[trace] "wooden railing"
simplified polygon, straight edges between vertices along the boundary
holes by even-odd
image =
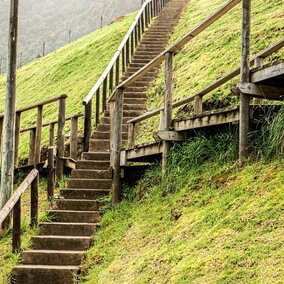
[[[111,165],[113,168],[113,183],[112,187],[113,195],[113,203],[117,203],[120,199],[121,195],[121,191],[120,155],[122,147],[122,106],[124,90],[142,77],[153,68],[159,66],[165,59],[165,84],[164,107],[154,111],[145,114],[129,121],[129,130],[128,147],[133,147],[135,140],[135,125],[139,122],[159,114],[161,114],[160,126],[160,130],[165,131],[169,131],[172,125],[172,109],[194,100],[194,114],[202,113],[202,97],[236,76],[241,73],[241,67],[237,68],[224,76],[204,89],[190,96],[178,101],[172,102],[173,78],[173,66],[174,54],[178,52],[183,46],[227,13],[243,0],[230,0],[219,9],[212,15],[203,21],[173,45],[167,49],[136,73],[123,82],[118,85],[115,91],[109,100],[111,128]],[[260,58],[264,58],[283,47],[284,40],[282,40],[262,52],[252,59],[250,62],[251,66],[254,61]],[[169,151],[169,143],[165,142],[163,145],[163,166]],[[246,64],[247,61],[243,59],[241,63]]]
[[[83,116],[81,114],[66,118],[66,103],[67,95],[61,95],[24,108],[16,110],[15,144],[15,152],[14,156],[15,160],[15,167],[18,167],[19,157],[20,134],[28,132],[30,133],[29,144],[29,148],[28,165],[37,168],[41,161],[42,149],[42,132],[44,127],[49,127],[49,146],[54,146],[55,136],[55,125],[57,125],[56,148],[57,148],[56,169],[56,174],[58,178],[62,178],[63,174],[64,160],[62,159],[64,156],[64,145],[65,139],[64,130],[66,121],[71,120],[70,154],[71,158],[76,159],[77,153],[78,119]],[[57,102],[59,103],[58,115],[58,119],[47,123],[43,123],[44,107]],[[37,117],[35,125],[28,128],[21,129],[21,121],[22,113],[37,110]],[[0,150],[1,148],[1,140],[3,129],[3,121],[4,115],[0,115]]]
[[[92,128],[92,118],[95,117],[95,124],[98,125],[100,121],[100,114],[106,110],[108,97],[119,84],[120,77],[125,72],[131,61],[131,59],[135,52],[136,47],[140,43],[142,36],[154,17],[155,17],[160,13],[162,9],[170,0],[146,0],[142,5],[134,21],[120,45],[103,73],[94,86],[90,91],[84,100],[83,103],[85,107],[84,120],[84,151],[88,151]],[[95,98],[95,106],[94,110],[92,104],[93,98]],[[93,116],[93,110],[96,113]]]
[[[13,216],[12,241],[13,252],[19,252],[21,248],[21,197],[27,190],[30,186],[31,191],[30,197],[31,195],[30,202],[31,203],[30,210],[30,219],[31,217],[30,224],[32,226],[36,226],[38,222],[38,198],[39,176],[39,171],[35,169],[31,171],[31,172],[21,184],[0,212],[0,226],[6,226],[5,222],[8,223],[7,220],[12,212]]]

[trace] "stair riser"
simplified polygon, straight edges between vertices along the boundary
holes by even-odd
[[[103,133],[105,132],[97,132],[99,133],[95,133],[93,137],[95,138],[93,139],[110,139],[110,134],[109,132]],[[128,135],[128,133],[122,133],[122,135],[123,139],[127,139]],[[100,160],[102,159],[98,159],[94,158],[95,159],[89,159],[90,160]],[[110,158],[108,158],[108,161],[110,161]],[[87,161],[88,159],[85,158]]]
[[[82,159],[85,160],[95,160],[106,161],[110,161],[110,153],[95,153],[85,152],[83,153],[82,154]],[[105,136],[109,135],[108,131],[107,133],[101,133],[103,134],[102,136],[106,134],[108,134]],[[109,137],[105,138],[101,138],[102,139],[109,139]]]
[[[55,210],[62,210],[81,211],[95,211],[100,209],[104,204],[103,202],[93,201],[86,201],[82,200],[78,201],[72,200],[57,200],[52,203],[52,209]]]
[[[110,167],[110,163],[106,161],[79,161],[81,162],[77,163],[77,169],[83,169],[100,170],[108,170]],[[109,147],[104,140],[97,140],[95,143],[98,149],[96,150],[100,149],[109,150]]]
[[[103,191],[84,190],[72,190],[68,189],[66,190],[62,190],[60,191],[61,195],[62,196],[67,199],[75,199],[92,200],[96,200],[108,194],[107,192]]]
[[[130,98],[128,99],[124,99],[124,103],[136,105],[134,104],[140,104],[144,106],[146,102],[146,99],[138,99],[134,98]]]
[[[102,171],[104,170],[99,171],[95,171],[89,170],[90,171],[84,170],[75,170],[73,171],[72,172],[71,177],[74,178],[92,179],[108,179],[112,178],[111,172],[109,170],[107,171]]]
[[[23,264],[27,264],[27,265],[31,264],[36,265],[80,265],[84,258],[84,255],[81,253],[72,253],[68,254],[66,253],[62,254],[58,253],[42,253],[24,252],[22,255],[22,260]]]
[[[75,270],[69,270],[69,271],[64,269],[60,270],[52,271],[44,269],[30,268],[32,269],[14,269],[13,272],[11,283],[22,284],[33,284],[37,283],[48,284],[66,284],[75,283],[76,275],[79,272]]]
[[[68,183],[68,188],[74,188],[97,189],[109,189],[111,188],[112,180],[90,180],[74,179],[70,179]]]
[[[32,238],[33,246],[32,244],[33,249],[54,250],[68,250],[72,249],[74,251],[83,251],[89,248],[91,241],[88,239],[62,239],[58,238],[54,239],[44,238],[36,239],[38,238]]]
[[[55,223],[52,223],[48,224],[41,224],[40,227],[40,235],[45,235],[66,236],[92,236],[95,231],[97,227],[98,226],[92,225],[86,225],[84,224],[80,225],[76,225],[68,224],[68,226]]]
[[[81,212],[79,211],[75,212],[59,211],[55,213],[50,213],[50,215],[53,221],[69,223],[71,222],[80,223],[98,223],[101,218],[101,215],[97,213],[89,212]]]

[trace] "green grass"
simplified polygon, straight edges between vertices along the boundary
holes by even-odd
[[[195,38],[190,41],[174,58],[174,86],[173,99],[176,100],[191,95],[200,90],[235,68],[240,65],[241,29],[241,4],[238,4],[235,8]],[[260,0],[254,0],[252,3],[252,32],[251,53],[255,54],[283,38],[283,0],[277,0],[266,1]],[[186,10],[178,24],[170,40],[171,44],[175,42],[192,29],[202,20],[212,14],[219,7],[227,1],[221,0],[191,0]],[[239,77],[227,83],[204,97],[204,109],[221,108],[238,104],[238,98],[230,93],[230,89],[231,85],[239,80]],[[163,67],[158,78],[148,92],[147,108],[149,111],[157,108],[163,106],[164,80]],[[159,116],[141,122],[140,129],[137,141],[143,143],[148,142],[152,137],[153,131],[158,129],[159,123]],[[192,113],[192,104],[190,104],[174,111],[176,117],[182,117]],[[270,62],[284,58],[284,49],[269,58],[266,62]]]
[[[83,113],[83,108],[82,101],[100,76],[109,62],[134,19],[135,13],[134,13],[110,25],[56,51],[19,69],[17,79],[17,108],[40,102],[40,101],[63,94],[68,94],[67,105],[66,111],[68,115]],[[44,108],[44,123],[57,118],[57,114],[58,104],[54,104]],[[34,125],[36,118],[36,113],[31,111],[23,115],[22,120],[22,128]],[[6,80],[3,74],[0,78],[0,113],[3,113],[4,109],[5,88]],[[28,135],[21,135],[20,152],[20,157],[26,157],[28,149],[27,145],[29,137]],[[47,142],[48,133],[48,129],[45,129],[43,140]]]
[[[20,254],[17,253],[13,254],[12,251],[12,232],[10,228],[6,235],[0,238],[0,284],[5,284],[9,283],[9,279],[12,269],[21,259]],[[30,192],[29,190],[23,195],[21,205],[22,203],[22,249],[28,249],[31,245],[31,237],[37,234],[38,228],[29,228],[30,216]],[[39,222],[45,221],[49,218],[46,214],[47,202],[47,197],[46,190],[47,186],[46,181],[42,180],[40,183],[39,192]]]
[[[246,165],[242,170],[236,166],[237,146],[235,133],[226,132],[212,137],[207,137],[200,135],[181,146],[175,146],[171,154],[171,158],[167,177],[162,179],[160,166],[156,166],[146,173],[144,177],[133,190],[127,193],[125,200],[113,210],[107,211],[102,220],[100,230],[95,236],[94,246],[89,250],[88,256],[83,266],[84,283],[231,283],[284,283],[284,252],[283,248],[284,218],[284,188],[283,161],[276,159],[267,163],[261,161]]]

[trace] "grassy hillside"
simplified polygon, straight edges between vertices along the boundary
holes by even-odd
[[[241,4],[238,4],[236,7],[214,24],[188,43],[174,58],[174,81],[175,85],[173,94],[174,100],[191,95],[212,83],[223,75],[237,67],[240,63],[241,31]],[[255,54],[283,38],[283,12],[284,8],[282,0],[274,0],[268,1],[256,0],[252,2],[252,54]],[[221,0],[192,0],[176,28],[170,40],[173,43],[197,25],[202,20],[212,14],[219,7],[227,1]],[[239,79],[237,78],[221,87],[204,97],[205,105],[205,109],[209,109],[213,107],[223,107],[238,104],[238,98],[230,93],[230,86]],[[156,109],[164,104],[162,99],[164,88],[164,74],[163,68],[158,78],[149,91],[149,97],[147,105],[148,110]],[[141,123],[141,129],[139,138],[140,142],[147,142],[152,136],[153,129],[157,129],[159,124],[157,117],[146,122]],[[192,111],[192,104],[180,109],[177,115],[180,117]],[[284,59],[284,49],[270,58],[269,62],[280,59]]]
[[[95,237],[94,247],[90,249],[87,260],[83,266],[84,283],[178,283],[284,283],[284,251],[283,247],[284,237],[284,189],[283,160],[273,159],[269,163],[264,160],[247,164],[241,171],[236,164],[237,151],[236,132],[228,132],[208,137],[200,135],[181,146],[176,145],[171,154],[171,160],[166,178],[162,179],[160,166],[155,167],[149,171],[134,189],[125,189],[125,200],[114,210],[109,210],[103,217],[100,230]]]
[[[115,23],[104,28],[60,49],[41,59],[35,61],[19,69],[17,85],[18,89],[17,98],[17,108],[29,105],[64,93],[68,94],[67,105],[67,115],[75,114],[83,111],[82,101],[96,81],[102,73],[110,60],[136,15],[132,14]],[[44,109],[44,121],[48,122],[56,118],[58,106],[55,104]],[[4,111],[5,84],[6,84],[5,78],[2,74],[0,77],[0,114]],[[29,112],[23,116],[23,120],[22,126],[27,127],[34,123],[36,116],[35,112]],[[27,150],[26,143],[29,136],[21,137],[21,146],[20,152],[23,157]],[[47,139],[47,130],[44,134],[44,139]]]

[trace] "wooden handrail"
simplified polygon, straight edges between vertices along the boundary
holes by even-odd
[[[184,36],[169,48],[164,51],[159,55],[138,71],[126,80],[118,85],[117,88],[125,89],[145,75],[149,71],[153,68],[159,65],[164,59],[165,55],[169,52],[176,52],[180,49],[191,40],[211,25],[223,16],[234,7],[242,1],[240,0],[231,0],[225,4],[220,8],[212,15],[207,18],[200,23],[192,30]],[[110,98],[109,101],[113,100],[115,95],[115,91]]]
[[[234,69],[216,81],[212,83],[203,89],[199,91],[194,94],[173,102],[172,107],[173,105],[173,108],[179,107],[192,101],[195,97],[200,96],[202,97],[214,90],[235,77],[240,74],[240,67]],[[250,62],[251,66],[252,66],[256,58],[265,58],[276,52],[282,48],[284,47],[284,39],[281,39],[281,40],[254,56],[252,58]],[[160,112],[164,109],[162,106],[161,108],[145,113],[142,115],[133,119],[130,120],[126,123],[137,123],[145,120],[152,117],[160,114]]]
[[[61,99],[69,97],[65,94],[64,94],[62,95],[45,100],[39,103],[35,104],[25,107],[21,108],[16,110],[16,113],[21,113],[34,109],[38,108],[38,107],[53,103],[60,100]],[[0,118],[3,118],[4,116],[4,114],[0,114]]]
[[[21,184],[11,197],[4,207],[0,210],[0,225],[2,226],[7,219],[13,210],[13,251],[19,251],[21,246],[21,196],[25,193],[27,189],[31,186],[31,221],[30,223],[32,226],[37,225],[38,217],[38,181],[39,173],[37,169],[33,169],[30,173]]]

